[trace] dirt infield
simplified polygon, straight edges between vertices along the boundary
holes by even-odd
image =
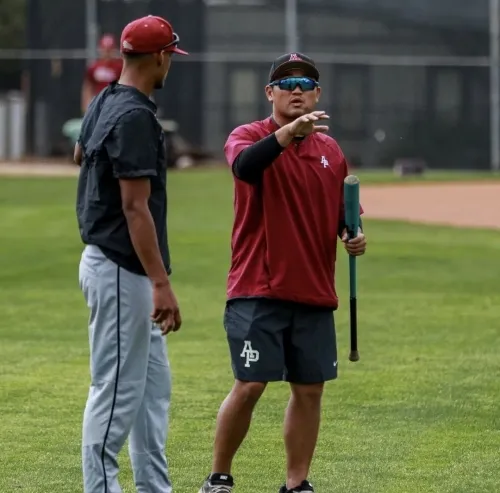
[[[362,187],[360,191],[360,200],[366,212],[366,218],[392,219],[414,222],[457,226],[500,229],[500,183],[435,183],[422,185],[396,185],[386,186],[382,185]]]
[[[462,183],[433,183],[405,185],[366,185],[361,188],[361,201],[365,211],[365,217],[383,219],[457,226],[500,229],[500,183]],[[50,163],[37,164],[27,163],[0,164],[0,175],[21,176],[77,176],[78,168],[70,164]]]
[[[35,164],[28,162],[19,162],[14,164],[8,163],[0,163],[0,176],[30,176],[34,177],[39,176],[78,176],[78,167],[69,163],[42,162]]]

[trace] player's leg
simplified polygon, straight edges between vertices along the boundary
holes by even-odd
[[[80,285],[90,310],[89,329],[91,383],[83,419],[82,460],[85,493],[121,493],[117,479],[118,471],[117,456],[127,437],[142,400],[145,384],[150,340],[152,299],[151,288],[146,277],[131,274],[107,259],[97,247],[86,247],[80,265]]]
[[[154,326],[152,331],[146,385],[143,401],[133,424],[129,438],[129,450],[137,493],[171,493],[172,488],[168,474],[167,460],[165,454],[168,430],[168,416],[171,392],[171,377],[166,344],[159,327]]]
[[[234,300],[227,303],[224,319],[224,325],[227,333],[235,382],[231,391],[222,404],[218,414],[216,426],[212,472],[199,493],[231,491],[233,480],[231,474],[232,462],[249,429],[254,408],[262,394],[268,382],[283,380],[284,360],[282,339],[284,330],[290,325],[292,312],[283,304],[276,301],[261,299],[249,299],[245,300]]]
[[[291,383],[291,396],[285,417],[284,434],[287,457],[287,475],[286,486],[293,491],[312,491],[312,487],[307,480],[317,441],[320,423],[321,405],[324,383],[337,377],[337,361],[336,338],[333,314],[331,310],[325,310],[297,305],[295,310],[292,329],[285,337],[285,356],[287,368],[286,380]],[[287,492],[286,488],[282,487],[282,492]]]

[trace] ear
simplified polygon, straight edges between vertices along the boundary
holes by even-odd
[[[319,102],[321,94],[321,88],[319,85],[316,89],[316,102]]]
[[[160,67],[163,65],[165,56],[164,51],[160,52],[156,58],[157,66]]]
[[[273,102],[273,89],[271,86],[267,85],[266,84],[265,90],[266,96],[269,102]]]

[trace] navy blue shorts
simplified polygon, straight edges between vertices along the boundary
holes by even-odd
[[[291,302],[259,298],[229,300],[225,305],[224,323],[229,345],[234,376],[237,380],[256,382],[287,381],[292,383],[305,384],[321,383],[337,378],[337,349],[333,310],[313,307]]]

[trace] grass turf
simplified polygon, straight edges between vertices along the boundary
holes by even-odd
[[[500,417],[498,411],[498,321],[500,317],[500,294],[498,288],[500,233],[464,230],[365,220],[370,253],[359,261],[359,330],[361,360],[355,364],[348,362],[347,258],[340,254],[337,283],[343,304],[337,314],[340,378],[326,387],[321,435],[310,477],[319,492],[394,493],[444,493],[499,492]],[[74,216],[75,179],[1,179],[0,184],[0,306],[3,322],[0,327],[0,492],[71,493],[81,490],[80,443],[82,413],[88,387],[87,313],[76,279],[81,248]],[[221,320],[228,263],[232,196],[230,179],[219,171],[171,174],[169,181],[169,225],[174,268],[173,280],[183,311],[184,325],[180,332],[168,338],[174,385],[168,457],[176,493],[195,492],[209,469],[215,416],[220,403],[233,383]],[[270,386],[256,410],[250,434],[236,459],[234,471],[239,493],[261,490],[276,492],[284,477],[281,429],[288,391],[285,383]],[[123,493],[134,492],[126,450],[121,455]]]
[[[428,170],[422,175],[407,176],[401,177],[395,174],[389,169],[352,169],[351,173],[357,175],[360,179],[362,185],[396,184],[394,185],[413,184],[417,185],[424,184],[451,182],[476,182],[480,183],[500,181],[500,172],[485,170]],[[211,168],[208,172],[202,167],[193,169],[192,172],[204,175],[208,178],[209,175],[220,174],[226,175],[227,166],[224,162],[220,162],[216,167]]]
[[[357,175],[363,185],[370,184],[417,184],[449,182],[496,182],[500,180],[500,172],[482,171],[428,170],[423,175],[407,176],[401,177],[394,174],[391,170],[381,169],[353,169],[352,173]]]

